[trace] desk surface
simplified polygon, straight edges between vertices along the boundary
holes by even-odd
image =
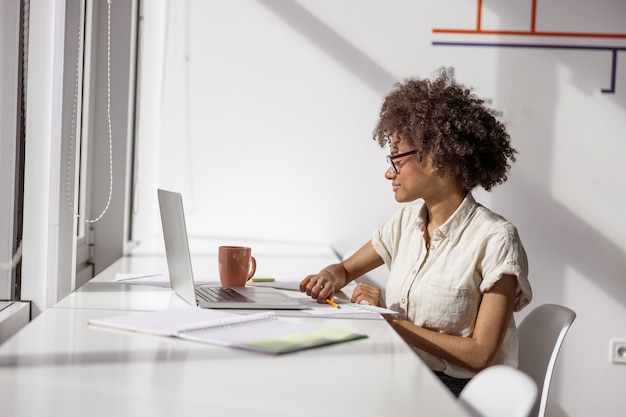
[[[325,324],[341,325],[369,335],[366,339],[276,357],[228,348],[211,346],[169,338],[91,327],[85,323],[90,318],[110,316],[112,311],[80,309],[49,309],[0,348],[0,382],[2,389],[1,414],[12,417],[45,415],[56,416],[201,416],[307,416],[332,415],[379,416],[390,415],[464,416],[463,411],[448,391],[399,338],[382,320],[351,320],[296,317],[286,319]]]
[[[57,303],[53,308],[73,308],[106,309],[128,311],[154,311],[181,307],[186,304],[168,288],[120,283],[115,281],[117,273],[146,274],[167,274],[167,265],[164,254],[143,254],[122,257],[86,284]],[[330,249],[325,252],[318,248],[312,253],[300,254],[291,246],[291,253],[279,256],[268,251],[257,254],[259,269],[257,276],[269,276],[284,280],[297,282],[313,271],[317,271],[331,263],[337,262],[337,257]],[[214,282],[217,286],[218,280],[217,254],[196,254],[192,259],[194,270],[209,271],[208,273],[195,275]],[[378,314],[348,316],[344,314],[337,314],[338,317],[359,319],[366,318],[381,318]],[[309,315],[300,311],[281,310],[276,312],[280,316]],[[349,299],[354,285],[350,285],[336,296]],[[282,291],[292,297],[306,297],[305,294],[295,291]]]
[[[366,339],[278,356],[274,356],[169,338],[88,326],[87,319],[123,314],[142,309],[157,310],[168,306],[174,296],[170,289],[133,287],[111,283],[111,274],[162,262],[162,257],[143,255],[122,259],[58,305],[45,311],[0,347],[0,414],[14,417],[43,415],[76,417],[91,416],[266,416],[270,417],[291,416],[350,415],[364,417],[389,415],[468,416],[450,393],[396,333],[381,319],[362,320],[308,316],[289,316],[282,319],[349,328],[369,335]],[[284,262],[309,268],[311,257],[290,254]]]

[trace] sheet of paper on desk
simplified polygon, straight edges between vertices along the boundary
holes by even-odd
[[[276,280],[269,282],[250,282],[246,285],[252,286],[263,287],[270,287],[283,290],[290,290],[299,291],[300,281],[292,281]]]
[[[143,274],[117,273],[115,277],[115,282],[126,284],[153,286],[167,288],[171,287],[170,286],[169,274]],[[212,281],[208,279],[195,277],[194,279],[195,285],[219,284],[217,281]]]
[[[321,304],[316,302],[318,301],[311,299],[299,299],[299,301],[306,305],[308,308],[302,311],[314,315],[339,314],[369,314],[373,313],[382,314],[398,314],[395,311],[380,307],[368,305],[364,305],[347,302],[336,298],[335,300],[340,307],[339,309],[328,304]]]

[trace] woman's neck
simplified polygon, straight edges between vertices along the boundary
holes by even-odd
[[[455,212],[465,198],[466,194],[465,192],[455,192],[446,195],[438,199],[430,199],[430,201],[425,201],[428,216],[427,223],[429,234],[448,220],[451,215]]]

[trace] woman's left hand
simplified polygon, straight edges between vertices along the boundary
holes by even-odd
[[[364,304],[382,307],[386,307],[382,295],[382,291],[379,287],[365,283],[359,282],[354,290],[351,298],[351,302],[358,304]]]

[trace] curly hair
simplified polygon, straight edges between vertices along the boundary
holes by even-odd
[[[393,134],[397,134],[404,140],[409,140],[415,146],[420,162],[427,154],[432,154],[433,167],[441,176],[448,175],[455,177],[461,186],[467,191],[474,189],[478,185],[488,191],[494,186],[506,181],[510,163],[515,161],[516,150],[510,146],[510,137],[502,123],[495,118],[501,114],[487,107],[484,100],[473,94],[471,90],[458,83],[445,70],[434,80],[411,78],[396,84],[394,89],[385,98],[380,111],[380,118],[373,132],[374,138],[383,147],[391,143]]]

